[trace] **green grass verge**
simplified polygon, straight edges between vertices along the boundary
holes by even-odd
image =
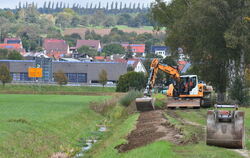
[[[245,111],[245,125],[246,139],[246,146],[249,151],[250,149],[250,108],[241,108],[239,109]]]
[[[197,123],[201,125],[205,125],[204,126],[206,125],[206,120],[207,110],[209,109],[204,109],[200,108],[202,109],[188,109],[183,112],[183,110],[178,110],[180,109],[175,110],[176,114],[182,118],[189,121]]]
[[[108,96],[74,96],[66,95],[62,96],[58,95],[0,95],[0,149],[0,157],[9,158],[16,157],[20,158],[33,157],[49,157],[52,153],[61,151],[60,146],[67,148],[77,147],[77,139],[90,136],[92,131],[96,130],[96,124],[100,123],[104,117],[96,113],[89,108],[89,103],[92,101],[102,101],[111,97]]]
[[[126,142],[125,136],[133,129],[136,123],[136,121],[139,115],[137,114],[133,114],[135,115],[130,115],[127,119],[118,121],[115,124],[106,135],[106,139],[103,140],[95,146],[94,150],[91,151],[86,157],[105,158],[110,157],[108,158],[113,158],[121,156],[115,148],[116,146]]]
[[[154,99],[155,97],[155,103],[154,104],[156,107],[163,108],[166,106],[167,99],[166,95],[159,93],[158,94],[154,94],[153,97]]]
[[[199,144],[188,145],[182,146],[178,146],[174,147],[174,150],[177,154],[176,158],[243,158],[239,154],[224,148],[220,148],[216,147],[208,146],[203,143],[199,143]]]
[[[45,93],[62,92],[68,93],[73,92],[84,92],[89,93],[94,92],[92,93],[99,92],[115,92],[115,87],[103,87],[105,88],[99,87],[80,86],[67,86],[49,85],[18,85],[8,84],[4,87],[0,86],[0,93],[17,92],[28,92]]]

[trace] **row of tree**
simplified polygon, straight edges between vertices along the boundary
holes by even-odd
[[[88,3],[84,6],[80,4],[76,3],[72,5],[63,2],[45,1],[43,5],[43,7],[38,7],[36,3],[35,2],[29,3],[27,2],[23,3],[19,2],[17,8],[13,10],[15,11],[26,8],[33,7],[37,8],[37,9],[40,13],[47,14],[62,12],[65,8],[69,8],[73,9],[76,13],[81,14],[92,14],[99,10],[103,11],[107,14],[129,13],[133,13],[146,12],[149,10],[149,6],[139,2],[137,3],[130,3],[116,2],[112,1],[111,3],[107,2],[105,5],[100,2],[97,4],[92,3]]]

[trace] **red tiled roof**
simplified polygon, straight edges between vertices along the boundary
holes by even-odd
[[[88,46],[93,48],[97,50],[99,49],[100,40],[77,40],[76,48],[79,48],[83,46]]]
[[[95,59],[98,60],[104,60],[106,58],[102,56],[95,56]]]
[[[178,68],[179,71],[183,71],[181,70],[186,66],[184,65],[179,65]]]
[[[183,71],[182,70],[188,62],[186,61],[178,61],[178,67],[179,71]]]
[[[15,50],[19,52],[25,52],[25,49],[23,49],[21,44],[12,44],[2,43],[4,44],[0,44],[0,48],[2,49]]]
[[[2,48],[11,49],[18,49],[22,48],[21,44],[12,44],[2,43],[4,44],[0,44],[1,49]]]
[[[145,44],[122,44],[122,46],[126,49],[128,49],[130,46],[131,51],[134,53],[144,53],[145,51]]]
[[[57,52],[65,54],[69,53],[68,51],[69,47],[65,40],[53,39],[45,39],[43,44],[43,48],[47,51],[45,52],[48,53],[48,54],[53,52]]]
[[[178,61],[179,66],[180,65],[184,65],[187,64],[187,61]]]

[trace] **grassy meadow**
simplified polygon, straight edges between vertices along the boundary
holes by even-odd
[[[108,120],[108,131],[101,136],[101,140],[96,143],[91,150],[86,152],[84,157],[91,158],[132,158],[136,157],[151,158],[237,158],[243,157],[240,154],[232,150],[217,147],[207,146],[205,143],[205,136],[206,114],[208,109],[187,109],[165,110],[165,116],[171,124],[182,131],[184,137],[182,139],[187,142],[182,145],[178,145],[165,141],[157,141],[148,145],[131,150],[124,153],[119,153],[116,147],[127,142],[126,137],[135,127],[140,113],[133,113],[128,115],[128,109],[133,108],[124,106],[118,97],[114,98],[110,102],[100,103],[112,97],[110,96],[91,96],[69,95],[60,95],[4,94],[0,94],[0,158],[9,158],[16,157],[21,158],[34,157],[41,158],[50,157],[53,153],[60,152],[66,152],[72,149],[77,149],[83,147],[79,145],[79,138],[88,138],[92,136],[94,131],[98,129],[97,125]],[[246,139],[246,144],[248,151],[250,148],[250,108],[240,108],[245,111]],[[164,99],[162,95],[156,95],[158,107],[162,107],[162,103]],[[94,105],[98,110],[99,105],[105,107],[99,109],[102,114],[97,113],[92,110]],[[192,122],[196,125],[181,122],[181,120]],[[94,104],[90,109],[91,102],[99,102],[98,104]]]
[[[94,96],[60,95],[33,95],[1,94],[0,99],[0,158],[11,158],[15,157],[22,158],[32,157],[43,158],[51,156],[55,152],[62,151],[61,147],[69,149],[76,146],[77,141],[79,138],[88,137],[92,131],[96,130],[96,125],[105,118],[90,109],[89,106],[90,102],[100,102],[111,97],[107,96]]]

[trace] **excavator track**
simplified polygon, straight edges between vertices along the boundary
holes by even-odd
[[[198,108],[202,107],[200,105],[200,101],[199,97],[198,99],[187,99],[177,98],[179,99],[172,98],[168,98],[167,107],[168,108]]]

